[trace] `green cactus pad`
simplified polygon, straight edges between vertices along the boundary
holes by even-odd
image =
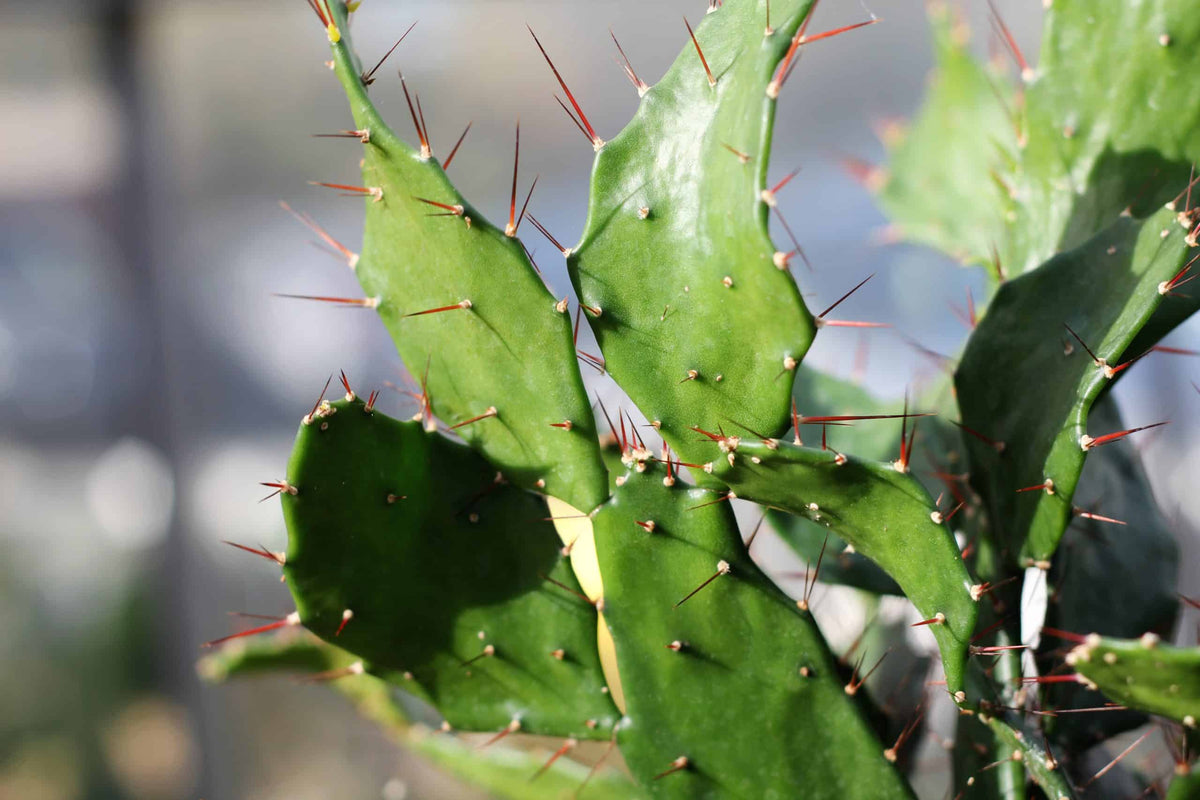
[[[844,538],[860,553],[874,561],[897,582],[922,615],[931,620],[941,613],[945,620],[928,625],[938,642],[951,695],[962,691],[968,643],[974,628],[977,609],[971,593],[972,582],[950,529],[932,515],[938,513],[924,488],[913,477],[896,471],[893,466],[860,460],[843,454],[781,443],[733,442],[727,439],[721,449],[732,450],[732,466],[723,454],[714,464],[714,474],[731,487],[738,497],[811,518]]]
[[[1003,285],[968,343],[955,378],[964,425],[991,441],[967,436],[973,483],[989,510],[1000,541],[1022,566],[1048,561],[1072,517],[1072,500],[1091,440],[1114,432],[1088,426],[1087,412],[1111,379],[1107,375],[1134,357],[1127,347],[1160,304],[1177,302],[1160,291],[1194,255],[1172,213],[1164,210],[1142,222],[1124,219],[1076,250],[1058,256],[1039,269]],[[1048,490],[1019,491],[1050,479],[1054,483]],[[1070,330],[1105,364],[1098,366]]]
[[[368,674],[354,674],[336,678],[328,677],[356,663],[356,656],[306,634],[297,636],[290,630],[280,635],[227,645],[199,661],[198,673],[209,682],[222,683],[231,679],[288,672],[330,682],[331,686],[353,703],[362,716],[383,728],[396,742],[425,757],[449,773],[500,798],[515,800],[560,800],[587,783],[586,800],[629,800],[643,796],[629,780],[612,769],[602,769],[588,779],[588,768],[562,757],[532,781],[547,759],[527,752],[496,746],[481,750],[452,735],[436,734],[411,720],[396,698],[396,690],[385,681]]]
[[[580,591],[539,497],[498,481],[493,468],[470,449],[423,430],[419,423],[401,423],[369,410],[360,399],[323,405],[299,431],[282,500],[290,539],[284,571],[302,623],[317,635],[361,657],[369,670],[427,697],[456,729],[497,731],[518,720],[522,732],[585,738],[607,738],[618,713],[608,697],[596,650],[596,609],[574,593]]]
[[[775,105],[766,90],[796,31],[812,6],[811,0],[776,0],[771,4],[772,34],[765,37],[766,5],[760,0],[728,0],[694,29],[717,85],[710,86],[696,49],[690,41],[663,80],[648,90],[633,121],[598,153],[592,179],[588,220],[581,241],[568,258],[568,268],[581,300],[602,313],[590,320],[611,373],[649,419],[661,421],[661,430],[686,459],[694,452],[689,426],[712,428],[731,415],[769,436],[785,429],[792,370],[809,349],[816,327],[789,272],[775,265],[776,250],[768,234],[768,206],[764,198]]]
[[[1076,501],[1128,523],[1121,525],[1079,518],[1066,532],[1046,579],[1050,598],[1044,625],[1064,631],[1094,631],[1106,636],[1129,639],[1149,630],[1165,636],[1172,629],[1180,603],[1177,596],[1178,548],[1170,528],[1159,509],[1132,442],[1119,442],[1099,449],[1087,459]],[[1065,714],[1044,719],[1044,728],[1055,741],[1075,752],[1144,723],[1144,715],[1131,711],[1088,714]],[[1092,708],[1103,705],[1105,699],[1079,685],[1053,684],[1043,687],[1042,702],[1046,709]],[[1125,427],[1110,394],[1095,404],[1089,415],[1089,423],[1103,430],[1119,430]],[[1057,665],[1061,640],[1043,635],[1038,662],[1047,673]]]
[[[425,374],[433,412],[448,425],[457,425],[495,409],[494,413],[457,431],[518,486],[536,487],[581,509],[592,509],[606,498],[606,476],[597,450],[595,424],[579,373],[569,317],[547,289],[527,257],[520,241],[492,225],[452,185],[438,162],[406,144],[386,125],[368,95],[346,29],[343,3],[329,3],[342,33],[332,48],[335,71],[346,92],[357,129],[367,131],[362,170],[364,186],[383,193],[367,200],[363,250],[355,271],[369,298],[378,298],[378,313],[390,332],[401,356],[415,376]],[[437,216],[439,209],[416,198],[460,208],[462,213]],[[454,310],[412,316],[428,310],[448,307]]]
[[[729,503],[712,503],[712,493],[679,485],[664,487],[662,469],[652,465],[645,473],[629,472],[612,498],[594,517],[596,547],[605,587],[604,615],[614,638],[627,707],[618,735],[628,765],[655,797],[678,798],[807,797],[814,798],[905,798],[910,793],[844,688],[833,659],[814,624],[758,570],[743,547]]]
[[[1058,0],[1048,5],[1039,64],[1026,75],[1029,83],[1022,97],[1005,78],[975,61],[966,49],[967,30],[941,2],[930,6],[939,66],[921,114],[911,130],[892,149],[892,164],[879,201],[906,237],[936,247],[967,262],[993,263],[998,258],[1010,276],[1031,270],[1061,251],[1077,248],[1113,223],[1127,207],[1140,218],[1172,198],[1189,175],[1189,164],[1200,158],[1200,107],[1192,101],[1192,78],[1200,69],[1200,25],[1189,0],[1161,0],[1132,4],[1122,0]]]
[[[1195,763],[1186,768],[1187,773],[1181,774],[1177,772],[1170,785],[1165,800],[1195,800],[1200,797],[1200,768]]]
[[[1012,95],[1002,76],[978,63],[968,50],[968,33],[957,8],[941,2],[927,4],[936,54],[936,67],[922,110],[909,129],[890,142],[887,178],[878,195],[879,203],[905,239],[935,247],[965,263],[989,263],[1006,230],[1005,215],[1014,204],[1000,176],[1010,173],[1017,150],[1016,122],[1006,107]]]
[[[1195,730],[1200,719],[1200,648],[1181,648],[1163,644],[1155,634],[1146,634],[1139,639],[1131,640],[1104,638],[1094,634],[1068,654],[1067,660],[1081,677],[1096,687],[1112,700],[1121,704],[1182,722],[1187,729]]]
[[[821,559],[821,582],[845,585],[880,594],[902,594],[900,587],[871,560],[847,547],[846,542],[823,525],[814,522],[807,517],[767,508],[766,519],[772,530],[803,559],[812,564]],[[896,404],[886,404],[858,385],[802,365],[797,371],[793,393],[798,413],[805,416],[874,415],[897,413],[901,408]],[[850,427],[834,427],[827,430],[830,445],[866,460],[885,460],[896,445],[891,436],[884,436],[883,422],[864,422]],[[810,426],[801,432],[809,439],[820,436],[820,426]]]
[[[1200,157],[1200,104],[1195,103],[1194,78],[1200,71],[1200,21],[1190,0],[1154,0],[1132,3],[1122,0],[1057,0],[1047,8],[1040,60],[1026,96],[1027,140],[1014,186],[1021,203],[1002,256],[1014,274],[1031,270],[1061,251],[1078,247],[1109,226],[1127,206],[1139,217],[1174,196],[1187,179],[1190,164]]]

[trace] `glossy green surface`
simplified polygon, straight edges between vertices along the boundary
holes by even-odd
[[[281,494],[289,536],[285,574],[304,627],[362,658],[369,670],[428,698],[456,729],[496,732],[518,719],[521,731],[579,738],[607,738],[618,713],[607,695],[596,648],[596,612],[589,602],[571,593],[580,591],[540,498],[515,487],[496,483],[494,468],[470,449],[423,430],[419,424],[394,421],[354,400],[328,404],[299,432],[287,476],[296,493]],[[354,613],[339,636],[346,608]]]
[[[665,487],[661,467],[631,473],[594,519],[596,544],[605,587],[604,613],[614,638],[628,708],[618,738],[630,768],[656,798],[906,798],[911,796],[902,778],[884,758],[881,746],[843,685],[835,663],[813,621],[760,572],[744,549],[729,503],[711,504],[713,493],[683,486]],[[654,780],[682,755],[688,759],[688,767]],[[730,568],[684,602],[679,602],[719,571],[722,561]],[[654,521],[652,533],[637,522]]]
[[[1130,638],[1151,630],[1165,637],[1172,631],[1179,607],[1176,577],[1179,567],[1178,547],[1171,529],[1159,509],[1133,444],[1120,442],[1100,448],[1089,456],[1075,500],[1082,506],[1127,523],[1121,525],[1078,517],[1067,530],[1046,579],[1050,599],[1044,624],[1058,630],[1096,632],[1109,637]],[[1044,719],[1044,728],[1060,745],[1078,751],[1145,722],[1144,715],[1132,711],[1061,715]],[[1094,708],[1103,705],[1106,699],[1080,685],[1053,684],[1043,687],[1042,700],[1046,709]],[[1110,394],[1095,405],[1088,418],[1093,425],[1111,431],[1125,428]],[[1039,654],[1041,671],[1047,675],[1060,661],[1062,640],[1043,635]]]
[[[456,425],[496,408],[495,416],[468,425],[456,431],[518,486],[541,489],[581,509],[592,509],[606,497],[604,471],[597,448],[594,421],[578,369],[571,324],[530,263],[519,240],[492,225],[458,193],[435,158],[424,158],[389,129],[367,94],[345,24],[341,24],[342,40],[332,48],[336,74],[347,94],[356,128],[369,131],[371,141],[363,146],[363,185],[383,191],[380,199],[367,198],[363,249],[356,273],[368,297],[379,298],[378,311],[411,374],[427,375],[433,411],[446,425]],[[443,212],[416,197],[463,208],[463,216],[430,216]],[[466,302],[469,308],[411,317],[407,315]],[[343,4],[332,3],[335,16],[344,20]],[[570,431],[550,426],[568,420],[573,424]]]
[[[892,466],[838,455],[834,452],[782,444],[773,445],[740,441],[732,465],[720,454],[715,452],[714,473],[741,498],[805,516],[837,533],[891,576],[926,619],[943,613],[945,622],[928,625],[941,651],[950,694],[964,690],[964,671],[968,642],[976,621],[976,605],[969,593],[973,582],[962,561],[956,541],[946,525],[934,519],[935,506],[924,488],[911,476],[896,471]]]
[[[1174,221],[1173,213],[1164,210],[1142,222],[1125,218],[1081,247],[1054,258],[1040,269],[1003,284],[969,341],[955,379],[963,424],[1005,446],[1002,452],[974,437],[967,437],[973,485],[981,495],[1009,558],[1023,565],[1049,560],[1072,516],[1072,500],[1087,453],[1081,445],[1081,436],[1097,437],[1116,432],[1088,426],[1087,413],[1110,379],[1063,326],[1068,326],[1111,368],[1119,367],[1130,343],[1161,304],[1176,302],[1160,293],[1160,284],[1171,279],[1195,253],[1184,242],[1185,233]],[[1041,483],[1052,479],[1054,492],[1017,490]],[[1134,420],[1133,425],[1152,424],[1160,419]]]
[[[581,301],[603,312],[590,320],[611,373],[649,419],[661,421],[661,430],[687,461],[696,451],[691,425],[713,430],[730,418],[770,436],[786,429],[791,381],[784,360],[794,367],[809,349],[816,328],[791,275],[774,264],[777,248],[768,237],[768,205],[763,201],[775,106],[766,88],[812,0],[775,0],[770,7],[775,33],[765,37],[766,7],[764,0],[729,0],[693,28],[717,82],[712,88],[690,40],[666,76],[645,94],[634,120],[598,153],[592,177],[589,213],[583,236],[567,263]]]
[[[1075,648],[1068,656],[1068,661],[1079,675],[1096,686],[1109,698],[1117,703],[1175,720],[1194,730],[1200,722],[1200,647],[1182,648],[1164,644],[1155,636],[1148,634],[1139,639],[1127,640],[1089,636],[1087,642]]]

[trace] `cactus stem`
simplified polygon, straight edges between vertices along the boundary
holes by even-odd
[[[392,54],[404,40],[417,24],[415,20],[411,25],[397,41],[370,70],[361,74],[360,77],[364,86],[370,86],[374,81],[374,76],[383,64]]]
[[[1116,441],[1120,440],[1135,433],[1163,426],[1169,424],[1169,420],[1158,423],[1120,431],[1093,438],[1086,434],[1081,435],[1079,441],[1080,448],[1085,451]]]
[[[468,425],[490,418],[498,416],[497,410],[495,406],[491,406],[483,413],[454,425],[450,426],[450,430],[457,430]]]
[[[865,659],[865,653],[862,654],[852,674],[850,681],[845,685],[844,690],[845,694],[852,696],[856,695],[858,691],[878,668],[879,668],[887,657],[892,652],[892,648],[888,648],[872,668],[864,675],[860,678],[857,677],[860,667]]]
[[[352,251],[333,237],[312,219],[309,215],[295,211],[288,203],[280,200],[280,206],[314,233],[327,245],[343,258],[352,270],[356,268],[360,259],[359,254]],[[366,135],[365,131],[361,132]]]
[[[1007,446],[1005,442],[995,440],[990,438],[958,421],[949,420],[951,423],[965,432],[993,448],[998,453],[1003,453]]]
[[[368,187],[313,181],[309,181],[309,185],[319,186],[343,191],[345,196],[356,196],[367,195],[372,197],[376,203],[383,200],[383,189],[380,187]]]
[[[294,496],[298,494],[296,487],[292,486],[285,480],[278,482],[260,482],[260,485],[276,490],[260,500],[260,503],[270,499],[285,492],[290,495]]]
[[[698,55],[705,72],[709,86],[716,87],[716,80],[713,74],[706,58],[691,26],[685,16],[683,20],[688,31],[689,35]]]
[[[720,560],[717,565],[716,572],[674,605],[674,608],[678,608],[718,578],[731,572],[731,565],[726,561]]]
[[[203,647],[207,649],[234,639],[252,636],[286,627],[292,627],[300,625],[300,618],[298,612],[293,612],[283,618],[278,619],[268,624],[260,626],[204,643]]]
[[[652,779],[656,781],[674,773],[688,768],[690,763],[686,756],[680,756],[671,762],[671,766],[666,770],[660,773]]]
[[[603,148],[605,142],[597,135],[577,101],[548,55],[545,49],[531,27],[526,26],[540,51],[578,116],[580,126],[593,144],[593,148],[597,151]]]
[[[1013,58],[1020,70],[1022,80],[1027,83],[1033,80],[1035,73],[1028,63],[1010,30],[992,1],[988,0],[991,22]]]
[[[424,124],[423,113],[419,115],[418,110],[420,106],[419,95],[417,97],[417,105],[415,109],[408,89],[406,81],[401,70],[399,75],[406,100],[421,146],[420,151],[420,158],[425,161],[433,157],[426,128]]]
[[[442,165],[444,171],[448,170],[459,149],[473,126],[473,121],[469,121],[466,127]]]
[[[612,29],[610,27],[610,35],[619,52],[622,61],[618,62],[628,78],[638,92],[639,97],[643,97],[650,87],[643,81],[640,78],[635,71],[630,60],[617,39]]]
[[[510,734],[520,730],[521,724],[520,719],[513,719],[508,725],[477,748],[482,750],[501,740]]]
[[[530,783],[545,774],[556,761],[568,752],[577,746],[578,742],[575,738],[567,738],[562,745],[530,778]],[[561,650],[554,653],[562,653]],[[561,661],[561,656],[557,656]]]
[[[269,550],[264,546],[260,544],[259,548],[257,549],[228,540],[221,540],[226,544],[241,550],[271,561],[282,567],[285,563],[285,555],[282,553],[275,553]]]
[[[1071,512],[1074,516],[1095,521],[1127,526],[1127,522],[1114,518],[1090,512],[1078,507],[1074,507]]]
[[[479,654],[462,663],[461,666],[465,668],[477,662],[482,659],[492,657],[495,655],[496,650],[495,646],[489,643],[483,649]]]
[[[529,217],[532,223],[542,235],[566,257],[570,256],[572,252],[571,248],[564,247],[531,213]],[[581,302],[581,307],[591,309]],[[597,311],[592,314],[599,317],[599,312]]]

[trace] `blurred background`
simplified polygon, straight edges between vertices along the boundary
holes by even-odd
[[[282,516],[257,482],[281,478],[294,429],[331,373],[343,368],[359,388],[401,381],[402,367],[374,314],[273,297],[280,292],[356,296],[354,275],[309,243],[310,235],[277,206],[284,198],[357,250],[362,204],[307,185],[306,180],[355,181],[358,153],[353,141],[310,138],[351,124],[340,91],[325,66],[325,40],[303,0],[10,0],[0,5],[0,798],[7,800],[230,798],[252,799],[477,797],[404,756],[329,691],[280,679],[213,687],[199,683],[194,666],[201,643],[233,631],[227,611],[286,614],[291,601],[269,565],[223,546],[222,538],[283,548]],[[498,220],[506,209],[513,123],[522,117],[524,186],[536,171],[542,178],[531,209],[565,243],[583,228],[591,150],[552,100],[553,80],[523,28],[533,24],[602,136],[614,135],[636,108],[636,95],[613,60],[611,25],[643,79],[656,79],[687,41],[680,14],[699,20],[706,0],[366,0],[355,37],[364,61],[374,62],[415,19],[421,23],[383,69],[372,93],[400,132],[411,132],[395,69],[420,90],[435,150],[444,156],[469,120],[475,124],[453,167],[464,193]],[[795,271],[812,304],[830,302],[871,272],[877,275],[852,301],[853,317],[892,323],[894,330],[820,336],[810,362],[843,376],[858,370],[877,393],[894,397],[935,366],[903,337],[940,353],[955,354],[967,332],[949,308],[983,292],[982,277],[924,249],[886,244],[882,216],[840,163],[845,155],[880,163],[884,152],[874,132],[917,109],[931,60],[921,0],[827,0],[818,11],[814,31],[880,15],[884,23],[811,47],[781,99],[772,175],[804,168],[780,199],[813,264]],[[1184,546],[1182,590],[1200,595],[1200,502],[1191,488],[1200,465],[1193,424],[1139,442],[1160,502]],[[1129,422],[1195,419],[1200,362],[1147,358],[1117,391]],[[1041,12],[1039,0],[997,0],[1027,55],[1035,59]],[[557,253],[525,231],[559,296],[570,288]],[[1180,348],[1200,345],[1194,321],[1167,340]],[[976,31],[986,31],[983,3],[965,0]],[[380,405],[393,414],[410,407],[393,392]],[[770,546],[764,558],[788,558]]]

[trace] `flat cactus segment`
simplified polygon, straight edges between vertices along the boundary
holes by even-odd
[[[1182,648],[1163,644],[1155,634],[1145,634],[1139,639],[1129,640],[1106,638],[1093,634],[1068,654],[1067,660],[1081,677],[1095,686],[1112,700],[1124,705],[1179,721],[1188,729],[1195,730],[1200,719],[1200,647]]]
[[[1047,8],[1040,60],[1026,96],[1027,142],[1016,179],[1016,191],[1021,200],[1004,256],[1015,272],[1031,270],[1062,250],[1078,247],[1110,224],[1129,205],[1139,217],[1171,197],[1187,177],[1190,163],[1200,158],[1200,105],[1195,102],[1195,76],[1200,73],[1200,21],[1190,0],[1154,0],[1132,3],[1122,0],[1057,0]]]
[[[355,272],[391,335],[401,356],[413,375],[425,375],[433,413],[451,427],[487,414],[456,431],[518,486],[541,489],[579,508],[592,509],[606,498],[606,474],[599,458],[594,421],[578,369],[570,319],[539,278],[519,240],[492,225],[458,193],[434,157],[406,145],[384,122],[368,96],[344,21],[343,3],[329,3],[341,31],[340,41],[331,45],[336,73],[348,96],[356,127],[370,134],[363,146],[363,183],[377,193],[367,199],[363,249]]]
[[[332,688],[352,702],[362,716],[378,725],[400,745],[423,756],[457,778],[506,800],[560,800],[580,788],[587,779],[587,800],[630,800],[641,796],[637,787],[615,770],[599,770],[589,778],[587,768],[566,758],[557,759],[534,780],[546,761],[529,752],[512,750],[497,746],[481,750],[455,736],[435,733],[412,721],[398,701],[395,688],[380,678],[365,673],[343,672],[358,660],[352,654],[307,634],[286,633],[227,645],[201,659],[197,670],[204,679],[214,683],[265,674],[296,673],[306,680],[328,682]]]
[[[1088,450],[1110,441],[1111,431],[1088,427],[1087,412],[1106,385],[1142,353],[1130,354],[1127,347],[1161,304],[1174,302],[1169,285],[1195,254],[1170,211],[1164,210],[1142,222],[1124,218],[1080,248],[1058,256],[1039,269],[1003,285],[969,341],[955,377],[963,424],[977,435],[967,436],[973,483],[991,514],[999,541],[1022,566],[1048,562],[1073,514],[1072,500]],[[1048,481],[1045,489],[1021,491]]]
[[[596,611],[580,592],[540,498],[497,480],[493,468],[479,455],[413,423],[401,423],[369,410],[360,399],[326,404],[302,424],[288,470],[289,491],[281,494],[289,535],[285,574],[302,623],[316,634],[363,659],[368,669],[428,698],[456,729],[494,731],[513,725],[523,732],[583,738],[607,738],[618,713],[608,697],[596,649]]]
[[[611,500],[594,516],[596,547],[605,587],[604,612],[614,638],[628,708],[617,737],[629,767],[654,797],[673,798],[905,798],[912,796],[845,688],[834,660],[810,616],[804,614],[759,571],[744,548],[729,503],[711,504],[713,493],[683,486],[664,487],[662,468],[652,465],[645,473],[629,472]]]
[[[738,497],[807,517],[837,533],[891,576],[926,619],[941,651],[949,692],[953,695],[964,690],[964,666],[978,611],[971,595],[973,583],[949,528],[942,520],[943,512],[937,510],[923,487],[911,476],[895,471],[894,466],[864,461],[838,453],[774,442],[758,443],[740,441],[733,453],[714,462],[714,472]]]
[[[712,87],[691,40],[661,82],[648,90],[632,123],[599,151],[593,172],[588,220],[581,241],[568,258],[568,271],[583,303],[601,312],[590,319],[610,372],[649,419],[661,421],[661,430],[686,460],[694,451],[689,426],[712,428],[731,416],[770,436],[786,428],[791,372],[808,350],[815,332],[813,320],[767,231],[769,206],[764,199],[775,104],[766,91],[793,35],[811,9],[812,0],[774,0],[770,10],[774,33],[765,36],[766,6],[761,0],[727,0],[693,30],[716,82]]]
[[[1175,775],[1168,789],[1166,800],[1195,800],[1200,797],[1200,766],[1195,764],[1179,766]]]
[[[1093,631],[1109,637],[1128,638],[1150,631],[1166,636],[1173,628],[1179,607],[1176,577],[1179,568],[1178,545],[1157,504],[1132,441],[1108,445],[1089,455],[1075,499],[1082,508],[1097,509],[1125,525],[1080,518],[1066,531],[1046,579],[1051,601],[1047,607],[1045,626],[1064,631]],[[1145,722],[1145,716],[1135,711],[1064,714],[1042,720],[1048,736],[1077,752]],[[1080,685],[1066,683],[1043,686],[1042,701],[1046,710],[1102,707],[1104,698]],[[1111,393],[1100,399],[1089,414],[1089,424],[1101,430],[1120,430],[1125,428]],[[1061,640],[1045,635],[1039,649],[1039,665],[1047,674],[1059,663]]]
[[[927,5],[935,47],[936,65],[921,112],[906,131],[884,134],[890,162],[877,200],[904,239],[934,247],[967,264],[992,263],[994,249],[1006,234],[1006,214],[1014,204],[1002,177],[1010,172],[1017,153],[1017,122],[1011,115],[1011,94],[1001,75],[978,62],[969,51],[966,26],[957,8],[945,3],[931,3]]]

